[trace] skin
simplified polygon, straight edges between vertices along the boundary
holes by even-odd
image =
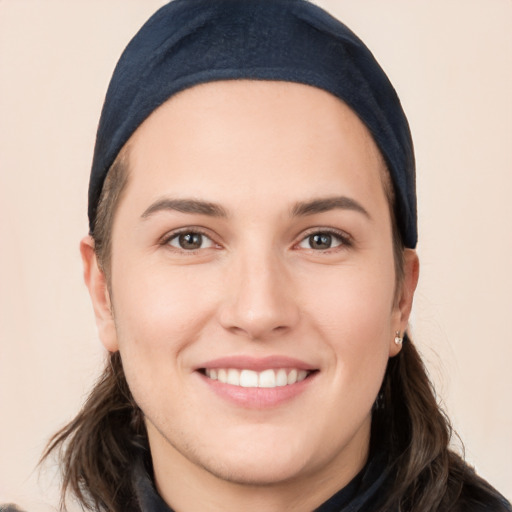
[[[372,408],[388,362],[401,348],[394,343],[395,332],[406,329],[418,276],[418,261],[414,250],[405,250],[405,276],[398,284],[395,276],[390,212],[383,184],[384,163],[367,129],[344,103],[320,89],[292,83],[235,81],[198,85],[171,98],[143,123],[129,141],[129,180],[114,220],[110,287],[96,260],[93,241],[87,236],[80,245],[101,341],[110,352],[120,350],[130,389],[145,415],[158,492],[175,511],[312,510],[349,482],[367,461]],[[244,355],[259,361],[266,356],[285,356],[300,360],[316,371],[302,383],[301,391],[280,403],[261,406],[235,403],[213,391],[210,381],[197,369],[211,360]],[[162,206],[168,199],[192,199],[216,204],[225,216],[179,211]],[[200,249],[182,248],[175,232],[198,229],[205,235]],[[297,212],[297,205],[337,197],[350,198],[323,211]],[[313,233],[331,233],[331,245],[314,245]]]

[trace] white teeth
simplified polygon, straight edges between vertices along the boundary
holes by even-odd
[[[238,370],[234,369],[228,369],[227,372],[227,382],[228,384],[237,386],[240,385],[240,373]]]
[[[293,369],[289,370],[283,369],[268,369],[261,372],[245,369],[241,370],[230,368],[221,368],[219,369],[206,369],[204,374],[213,380],[217,380],[222,383],[249,388],[269,388],[280,387],[297,383],[303,381],[309,373],[309,371]]]
[[[240,386],[243,387],[258,387],[258,373],[254,371],[250,370],[242,370],[240,373]]]
[[[286,370],[282,369],[279,369],[276,376],[276,385],[280,387],[282,386],[286,386],[287,384],[287,375]]]
[[[270,369],[264,371],[259,374],[259,387],[272,388],[276,386],[276,378],[274,370]]]
[[[288,375],[287,378],[287,384],[292,384],[296,382],[297,382],[297,374],[298,374],[297,370],[293,369],[292,369]]]

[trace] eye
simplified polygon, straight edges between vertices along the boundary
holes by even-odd
[[[312,233],[303,239],[298,245],[300,247],[306,249],[310,249],[318,251],[324,251],[345,245],[346,246],[350,245],[348,237],[337,233],[326,231],[321,231]]]
[[[184,231],[171,236],[166,243],[172,247],[186,251],[192,251],[214,247],[215,245],[213,241],[207,236],[199,232],[193,231]]]

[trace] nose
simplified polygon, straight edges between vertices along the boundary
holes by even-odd
[[[299,309],[294,292],[293,280],[290,271],[278,256],[269,251],[243,256],[232,262],[226,284],[227,293],[219,312],[219,320],[222,326],[231,332],[248,338],[252,340],[264,340],[289,331],[295,327],[299,320]]]

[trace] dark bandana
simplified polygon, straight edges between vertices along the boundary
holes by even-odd
[[[201,83],[223,80],[244,79],[287,81],[306,84],[326,90],[346,102],[369,129],[385,160],[393,181],[396,198],[396,217],[405,246],[413,248],[417,242],[417,231],[414,154],[408,123],[396,93],[388,78],[364,43],[343,24],[318,7],[304,0],[176,0],[159,9],[131,40],[118,62],[110,83],[99,124],[89,187],[89,223],[92,232],[101,190],[108,170],[123,146],[141,123],[159,106],[177,92]]]

